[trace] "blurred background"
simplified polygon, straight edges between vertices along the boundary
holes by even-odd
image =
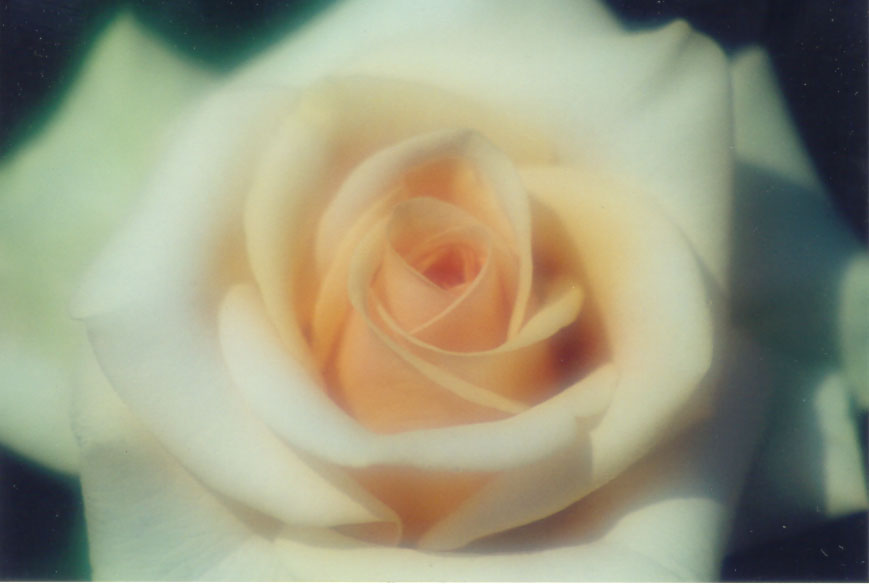
[[[861,241],[867,241],[867,112],[867,7],[865,2],[833,0],[606,0],[630,28],[645,29],[681,17],[718,41],[729,53],[749,44],[762,44],[770,52],[793,118],[838,211]],[[40,130],[76,75],[92,39],[122,6],[128,6],[170,45],[218,73],[234,69],[331,3],[323,0],[135,0],[0,0],[0,159]],[[90,577],[80,488],[75,479],[46,471],[0,449],[0,580],[82,580]],[[757,547],[728,556],[719,578],[725,581],[867,581],[867,514],[860,513]],[[867,429],[864,414],[860,433],[865,454]]]

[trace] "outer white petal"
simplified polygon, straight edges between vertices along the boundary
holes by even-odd
[[[730,120],[727,107],[728,86],[724,58],[713,44],[680,22],[644,35],[583,36],[578,29],[569,36],[523,37],[522,41],[508,44],[499,31],[487,31],[491,36],[482,46],[471,33],[448,43],[426,36],[400,51],[383,51],[349,68],[377,75],[394,75],[440,85],[458,93],[473,96],[509,111],[522,112],[554,137],[559,157],[569,164],[604,168],[631,182],[640,183],[683,230],[719,284],[725,280],[728,234],[726,220],[730,191]],[[535,71],[533,82],[516,71]]]
[[[269,138],[276,121],[286,112],[287,95],[278,91],[240,90],[230,87],[210,98],[180,135],[149,188],[145,203],[130,226],[105,250],[73,304],[73,314],[86,321],[94,351],[114,389],[176,457],[209,486],[264,513],[294,524],[319,525],[351,524],[390,519],[390,513],[368,495],[333,484],[279,440],[247,408],[233,384],[220,350],[216,321],[219,297],[237,276],[231,250],[241,224],[241,211],[254,162]]]
[[[777,88],[769,58],[756,48],[738,55],[732,66],[738,166],[734,221],[734,258],[732,270],[734,318],[741,328],[790,355],[793,363],[787,382],[780,385],[773,410],[774,416],[746,486],[745,497],[734,536],[737,545],[783,533],[782,524],[793,532],[798,526],[866,508],[865,453],[861,455],[850,389],[866,389],[868,311],[869,261],[830,203],[799,141]]]
[[[439,36],[445,45],[459,38],[467,38],[469,31],[477,30],[480,44],[497,43],[500,49],[507,49],[519,40],[509,31],[519,23],[533,40],[551,36],[564,38],[579,34],[586,37],[595,37],[624,34],[622,27],[601,3],[594,1],[551,0],[540,2],[531,11],[523,0],[445,0],[435,3],[416,0],[352,0],[338,3],[240,74],[245,79],[262,82],[298,82],[305,85],[346,64],[347,60],[363,53],[370,53],[396,41],[408,42],[416,38]]]
[[[262,579],[460,581],[635,581],[709,580],[716,577],[731,507],[764,411],[765,370],[779,362],[776,355],[734,337],[729,344],[729,376],[725,380],[728,398],[710,422],[673,445],[664,447],[599,492],[559,516],[483,542],[464,552],[440,553],[365,544],[324,530],[296,529],[275,530],[275,524],[229,504],[193,478],[140,427],[119,402],[96,391],[82,405],[79,425],[99,428],[83,446],[90,541],[98,579],[174,579],[257,580]],[[558,544],[549,540],[566,535]]]
[[[92,356],[81,376],[83,390],[76,397],[74,423],[76,431],[81,437],[82,481],[94,579],[194,580],[219,578],[208,573],[232,566],[239,553],[275,532],[275,522],[229,501],[206,488],[181,466],[175,457],[165,450],[118,398]],[[274,568],[277,558],[259,556],[256,564],[245,565],[243,579],[276,579],[287,576]]]
[[[518,515],[527,521],[550,515],[607,482],[643,456],[661,440],[676,433],[697,418],[697,410],[709,396],[703,391],[719,381],[715,371],[710,372],[711,357],[724,349],[713,341],[715,304],[711,292],[706,289],[694,255],[676,229],[649,202],[623,194],[617,184],[597,183],[594,176],[547,168],[526,170],[522,175],[528,189],[555,212],[569,232],[566,236],[577,249],[588,277],[589,294],[599,302],[606,335],[612,346],[611,363],[619,374],[611,403],[589,430],[588,442],[577,442],[530,466],[506,472],[492,481],[455,514],[427,534],[421,545],[442,548],[514,526]]]
[[[565,160],[610,168],[622,176],[642,183],[685,232],[717,281],[726,280],[728,225],[720,220],[729,213],[731,124],[726,60],[716,45],[681,22],[650,33],[627,35],[597,2],[541,2],[531,10],[521,1],[438,2],[437,7],[421,2],[384,2],[376,7],[364,2],[348,2],[324,14],[317,22],[245,73],[251,79],[305,84],[327,73],[347,72],[399,78],[434,85],[526,117],[554,136]]]
[[[120,16],[93,47],[80,76],[41,134],[22,145],[0,168],[0,442],[55,469],[75,471],[78,456],[68,421],[69,394],[74,390],[73,376],[87,343],[82,326],[69,317],[67,304],[86,267],[141,191],[140,187],[163,143],[168,126],[186,103],[212,84],[209,75],[169,51],[127,15]]]

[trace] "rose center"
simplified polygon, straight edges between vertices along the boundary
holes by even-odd
[[[471,246],[460,244],[441,246],[428,250],[423,255],[407,262],[415,269],[432,283],[445,290],[450,290],[464,285],[474,280],[479,273],[484,261]]]

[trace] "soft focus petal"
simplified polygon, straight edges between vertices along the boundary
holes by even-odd
[[[697,419],[697,408],[706,397],[701,388],[718,380],[709,373],[713,334],[709,296],[691,251],[676,229],[654,209],[637,198],[624,195],[618,182],[607,183],[592,175],[558,169],[536,169],[522,173],[529,191],[563,220],[568,240],[573,243],[588,275],[589,294],[599,301],[614,365],[619,377],[612,400],[596,424],[589,426],[589,441],[572,444],[529,467],[504,472],[465,506],[426,537],[425,545],[448,548],[497,531],[552,514],[613,478],[664,438]],[[528,492],[543,493],[547,496],[529,497]],[[545,476],[545,486],[532,487]]]
[[[773,538],[791,535],[813,524],[867,509],[867,492],[864,480],[864,459],[860,448],[851,395],[841,375],[820,367],[791,365],[779,378],[774,404],[776,414],[767,430],[748,479],[733,531],[733,545],[739,548]]]
[[[733,539],[736,546],[783,533],[782,524],[792,530],[829,517],[865,509],[867,502],[864,462],[858,442],[854,404],[849,394],[866,387],[866,332],[869,328],[867,256],[841,220],[819,183],[796,134],[776,85],[769,58],[760,50],[749,50],[739,55],[732,66],[738,187],[734,210],[733,313],[737,325],[793,359],[793,373],[778,385],[773,419],[745,488],[746,494]],[[833,372],[846,365],[844,376]]]
[[[728,215],[731,170],[731,122],[727,63],[721,50],[711,41],[679,22],[652,32],[627,35],[600,3],[555,0],[528,10],[524,1],[440,1],[436,7],[394,0],[374,4],[358,1],[341,3],[243,73],[244,78],[261,82],[307,84],[326,73],[357,73],[398,78],[435,86],[522,116],[554,137],[559,155],[573,163],[601,164],[644,183],[648,192],[683,229],[717,281],[724,282],[727,269],[728,225],[720,219]],[[515,71],[534,72],[534,83]]]
[[[170,51],[124,13],[105,31],[90,53],[81,74],[41,135],[23,145],[0,169],[0,441],[18,451],[56,469],[71,471],[77,467],[77,454],[68,420],[69,396],[86,342],[83,327],[68,316],[67,304],[85,269],[139,194],[142,183],[165,142],[168,127],[187,103],[213,84],[208,74]]]
[[[393,156],[382,156],[368,165],[369,172],[356,173],[344,184],[345,175],[373,153],[418,135],[462,127],[483,134],[515,162],[540,163],[552,161],[551,146],[514,116],[508,117],[476,103],[414,83],[359,77],[331,78],[304,91],[279,129],[278,135],[261,161],[245,209],[245,233],[252,271],[260,288],[268,312],[289,348],[305,343],[297,314],[313,313],[314,351],[319,358],[332,344],[349,307],[346,301],[346,275],[353,246],[394,203],[387,198],[371,208],[358,204],[371,198],[349,196],[343,205],[331,205],[326,227],[315,235],[319,222],[309,220],[323,213],[333,193],[361,189],[369,195],[380,195],[375,186],[402,161]],[[317,250],[317,261],[306,260],[312,246]],[[312,272],[323,278],[319,290]],[[316,306],[312,297],[319,291]],[[296,196],[285,196],[291,189]]]
[[[81,375],[83,391],[76,396],[74,423],[81,440],[82,482],[94,579],[207,580],[210,573],[226,570],[255,541],[262,542],[276,532],[277,522],[239,505],[233,506],[229,500],[207,489],[179,464],[178,460],[163,448],[119,399],[91,356],[91,362]],[[248,563],[240,573],[247,579],[280,579],[288,576],[274,568],[278,558],[260,555],[255,563]]]
[[[422,81],[490,103],[506,111],[520,112],[552,136],[559,157],[570,164],[607,167],[627,179],[642,183],[648,195],[678,223],[718,284],[725,284],[729,237],[727,221],[731,183],[731,119],[729,109],[729,82],[726,59],[715,44],[679,22],[652,32],[634,35],[612,34],[583,35],[582,12],[591,2],[563,12],[559,25],[550,31],[525,26],[528,12],[521,3],[497,3],[500,19],[467,20],[444,30],[433,25],[426,33],[396,41],[396,48],[385,47],[371,55],[364,55],[345,68],[350,71]],[[533,84],[515,71],[535,71]],[[522,36],[511,33],[521,26]]]
[[[441,38],[445,45],[471,34],[481,39],[487,38],[493,49],[509,51],[521,38],[506,32],[518,23],[529,36],[536,39],[552,36],[564,39],[578,34],[586,38],[624,34],[622,27],[601,3],[558,0],[541,3],[530,11],[522,0],[493,1],[489,0],[445,0],[436,4],[410,3],[403,0],[385,0],[367,1],[356,0],[336,4],[242,73],[245,79],[255,82],[283,81],[290,74],[301,84],[307,85],[327,72],[331,72],[343,66],[350,57],[382,48],[385,43],[411,40],[418,37]]]
[[[610,485],[549,522],[543,522],[488,541],[458,553],[422,551],[368,544],[327,531],[296,529],[277,531],[269,521],[229,505],[197,482],[134,422],[117,411],[121,403],[95,396],[101,404],[87,419],[103,428],[91,445],[84,447],[84,463],[93,465],[95,475],[127,490],[107,489],[103,481],[87,482],[89,534],[97,567],[97,579],[147,578],[152,579],[270,580],[547,581],[642,581],[706,580],[715,579],[730,508],[764,409],[764,370],[779,358],[756,347],[733,338],[725,382],[727,399],[706,427],[693,431],[676,445],[664,447]],[[551,536],[568,538],[546,550]],[[539,544],[527,547],[526,535]]]
[[[379,548],[343,542],[316,539],[284,531],[277,546],[292,551],[300,577],[357,580],[361,579],[561,581],[708,580],[716,578],[732,506],[764,416],[769,379],[764,372],[770,367],[782,366],[781,358],[737,336],[729,340],[726,361],[721,369],[730,372],[721,379],[724,398],[712,417],[673,444],[664,446],[606,487],[552,518],[485,540],[458,554]],[[326,566],[326,558],[341,549],[348,564]]]
[[[737,192],[733,214],[735,235],[732,274],[735,319],[758,335],[804,359],[834,362],[840,347],[839,316],[847,271],[853,261],[865,256],[855,238],[837,215],[829,198],[820,187],[787,116],[785,106],[775,88],[773,73],[768,58],[759,49],[742,53],[733,64],[734,107],[736,124]],[[865,330],[867,316],[859,318],[859,308],[851,325]]]
[[[582,435],[577,421],[596,415],[605,407],[611,397],[616,375],[612,367],[602,367],[570,391],[562,393],[538,406],[497,424],[480,424],[406,432],[398,435],[382,435],[365,430],[332,402],[299,363],[286,358],[285,350],[273,326],[265,320],[261,303],[254,291],[238,288],[226,298],[221,315],[222,335],[227,362],[240,391],[258,417],[296,448],[330,462],[352,468],[380,465],[402,465],[428,469],[493,471],[525,465],[580,439]]]
[[[869,353],[869,257],[862,253],[858,258],[852,260],[847,269],[842,287],[841,302],[838,318],[840,345],[846,382],[855,394],[857,403],[864,411],[869,410],[869,361],[866,357]]]
[[[103,254],[74,303],[74,314],[86,321],[96,356],[118,394],[183,463],[214,488],[258,510],[292,523],[323,525],[380,521],[384,510],[369,500],[362,501],[330,482],[273,436],[261,421],[252,416],[234,386],[222,356],[215,320],[221,288],[238,276],[230,251],[237,233],[246,184],[252,172],[252,164],[287,102],[282,92],[229,89],[214,96],[192,120],[151,186],[151,195],[133,223]],[[307,496],[312,492],[319,493],[316,502]],[[295,483],[300,490],[286,488]],[[233,140],[223,139],[228,131]]]

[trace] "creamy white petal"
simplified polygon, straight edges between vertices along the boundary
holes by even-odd
[[[666,437],[697,419],[697,404],[705,400],[703,389],[718,380],[709,371],[713,342],[712,297],[702,279],[690,248],[667,219],[640,199],[624,195],[618,183],[599,183],[594,176],[556,169],[529,169],[521,174],[530,192],[554,210],[563,221],[588,273],[589,293],[602,306],[605,334],[611,344],[612,364],[620,374],[612,400],[595,424],[585,427],[589,435],[530,465],[500,474],[458,511],[437,526],[425,537],[421,545],[444,549],[456,547],[477,538],[547,516],[562,509],[613,478]],[[535,484],[543,479],[547,483],[534,489]]]
[[[505,18],[517,20],[515,26],[499,28],[493,23],[473,32],[462,28],[450,33],[448,43],[437,29],[394,48],[388,46],[373,55],[364,55],[345,69],[349,71],[428,82],[465,96],[474,96],[507,111],[518,111],[553,137],[560,158],[568,163],[601,167],[644,186],[649,196],[663,207],[685,233],[718,284],[726,282],[728,234],[728,222],[720,220],[729,213],[732,164],[729,76],[725,57],[716,45],[680,21],[653,32],[631,35],[582,35],[581,26],[567,14],[562,25],[576,24],[574,34],[527,34],[517,38],[511,34],[525,14],[507,12]],[[534,71],[533,83],[515,71]],[[486,43],[479,43],[480,35],[485,35]]]
[[[776,84],[771,62],[764,52],[754,48],[738,55],[732,66],[737,162],[737,194],[734,204],[734,258],[731,273],[734,322],[738,326],[793,357],[793,372],[776,398],[775,413],[749,477],[733,543],[738,546],[782,533],[782,524],[792,529],[866,507],[865,453],[861,453],[856,430],[855,411],[847,393],[866,385],[866,332],[869,328],[869,312],[866,308],[868,274],[866,254],[831,205],[801,145]],[[844,376],[835,372],[844,366]]]
[[[735,56],[731,65],[732,86],[733,90],[734,142],[739,159],[768,170],[810,191],[810,196],[820,201],[823,197],[823,187],[818,178],[807,152],[800,139],[778,86],[770,58],[763,49],[753,47],[744,50]]]
[[[390,165],[404,160],[399,155],[381,156],[368,164],[368,172],[348,173],[374,153],[411,138],[457,128],[476,131],[495,143],[513,162],[540,163],[552,161],[552,151],[546,140],[515,117],[419,84],[355,76],[329,79],[303,91],[279,126],[278,135],[261,160],[245,208],[246,241],[254,275],[261,289],[268,311],[294,355],[300,352],[291,348],[304,343],[293,310],[313,302],[312,295],[318,293],[313,319],[315,356],[332,346],[335,333],[345,315],[338,308],[344,295],[346,271],[354,243],[393,202],[388,197],[353,220],[351,232],[329,229],[325,231],[340,235],[341,244],[322,245],[327,239],[320,235],[319,260],[330,268],[323,274],[316,273],[316,264],[305,259],[314,245],[316,220],[337,192],[351,191],[345,180],[357,187],[369,188],[392,169]],[[466,150],[460,143],[449,140],[440,147]],[[431,137],[423,150],[431,154]],[[323,278],[319,286],[311,272]],[[285,196],[291,189],[295,196]]]
[[[734,202],[734,260],[731,277],[736,322],[800,357],[823,361],[832,361],[841,343],[838,319],[846,274],[851,262],[866,255],[854,236],[847,229],[815,176],[787,115],[785,105],[775,88],[773,72],[768,57],[761,50],[749,50],[740,55],[733,65],[734,108],[737,142],[737,195]],[[866,318],[856,317],[850,326],[867,325]]]
[[[76,389],[73,378],[87,343],[83,327],[68,316],[67,304],[85,269],[141,192],[141,184],[154,162],[179,111],[214,84],[211,75],[166,48],[161,41],[139,26],[129,13],[122,13],[90,49],[80,74],[66,94],[61,106],[48,118],[40,134],[29,138],[3,161],[0,174],[0,351],[0,442],[57,470],[75,471],[78,459],[68,420],[69,394]]]
[[[119,402],[106,402],[89,420],[108,422],[99,440],[85,450],[85,463],[103,467],[93,476],[124,470],[107,482],[130,488],[126,492],[107,490],[102,481],[87,489],[94,498],[88,508],[90,537],[99,579],[170,579],[257,580],[261,579],[427,581],[662,581],[715,579],[730,506],[764,411],[765,369],[779,357],[736,337],[729,342],[726,400],[711,419],[677,443],[659,450],[639,465],[555,521],[525,528],[461,552],[434,552],[366,544],[329,531],[296,529],[272,530],[257,517],[225,505],[184,470],[134,422],[117,413]],[[571,532],[573,536],[547,549],[549,535],[558,535]],[[529,548],[528,538],[538,542]]]
[[[68,370],[56,361],[57,355],[46,356],[44,348],[26,347],[16,335],[12,338],[0,338],[0,378],[2,382],[0,394],[0,441],[6,447],[53,469],[70,473],[77,473],[79,456],[69,419],[72,384]],[[67,334],[67,340],[75,339],[82,349],[87,341],[83,331],[79,331],[79,336]],[[66,349],[64,358],[75,357],[74,351]]]
[[[739,549],[780,537],[786,537],[827,519],[861,511],[867,508],[867,487],[863,478],[865,460],[860,450],[850,393],[841,376],[827,369],[808,364],[802,366],[791,363],[788,369],[779,373],[778,392],[774,397],[775,414],[768,427],[748,477],[734,527],[732,546]]]
[[[279,92],[243,91],[230,88],[212,98],[178,140],[151,187],[150,195],[131,226],[105,251],[76,300],[73,312],[85,320],[97,358],[118,394],[183,463],[211,487],[262,512],[286,521],[320,525],[380,521],[384,512],[352,497],[308,465],[276,438],[245,406],[224,363],[217,333],[217,304],[226,282],[238,277],[225,250],[241,228],[241,207],[254,160],[268,138],[276,117],[285,112],[287,96]]]
[[[544,2],[531,11],[521,2],[480,1],[439,3],[437,8],[414,2],[383,2],[380,11],[363,2],[347,2],[323,14],[311,26],[241,75],[252,80],[308,84],[329,73],[361,73],[410,80],[446,89],[522,116],[554,136],[561,156],[570,161],[600,164],[632,180],[645,183],[649,192],[681,226],[718,282],[726,280],[728,227],[719,220],[729,212],[732,138],[727,61],[717,45],[680,22],[652,32],[627,35],[598,2]]]
[[[74,423],[82,451],[82,482],[94,579],[196,580],[212,578],[205,576],[232,564],[233,558],[250,541],[265,541],[277,531],[277,522],[229,500],[208,489],[181,466],[176,457],[167,451],[120,400],[91,355],[89,365],[81,372],[82,390],[76,394]],[[246,565],[244,579],[268,579],[286,575],[271,568],[278,558],[260,557],[259,565]]]
[[[769,388],[768,367],[782,366],[781,357],[739,337],[726,340],[722,398],[714,415],[676,441],[656,451],[632,469],[564,513],[547,520],[481,542],[464,551],[456,553],[391,549],[362,545],[324,535],[319,539],[303,533],[283,532],[276,545],[296,559],[295,570],[300,577],[342,580],[469,580],[556,581],[715,580],[724,546],[731,510],[765,414]],[[345,564],[329,563],[328,558],[339,553],[347,559]]]
[[[467,36],[470,30],[499,50],[510,50],[517,40],[516,35],[504,34],[519,23],[532,39],[552,37],[566,38],[578,34],[587,37],[597,37],[624,33],[621,25],[600,2],[573,2],[569,0],[557,0],[538,3],[532,11],[523,0],[445,0],[436,4],[399,0],[356,0],[338,3],[312,21],[307,27],[240,73],[240,77],[256,82],[276,82],[297,81],[306,85],[343,65],[349,58],[381,48],[386,43],[411,41],[422,36],[439,36],[445,45]]]

